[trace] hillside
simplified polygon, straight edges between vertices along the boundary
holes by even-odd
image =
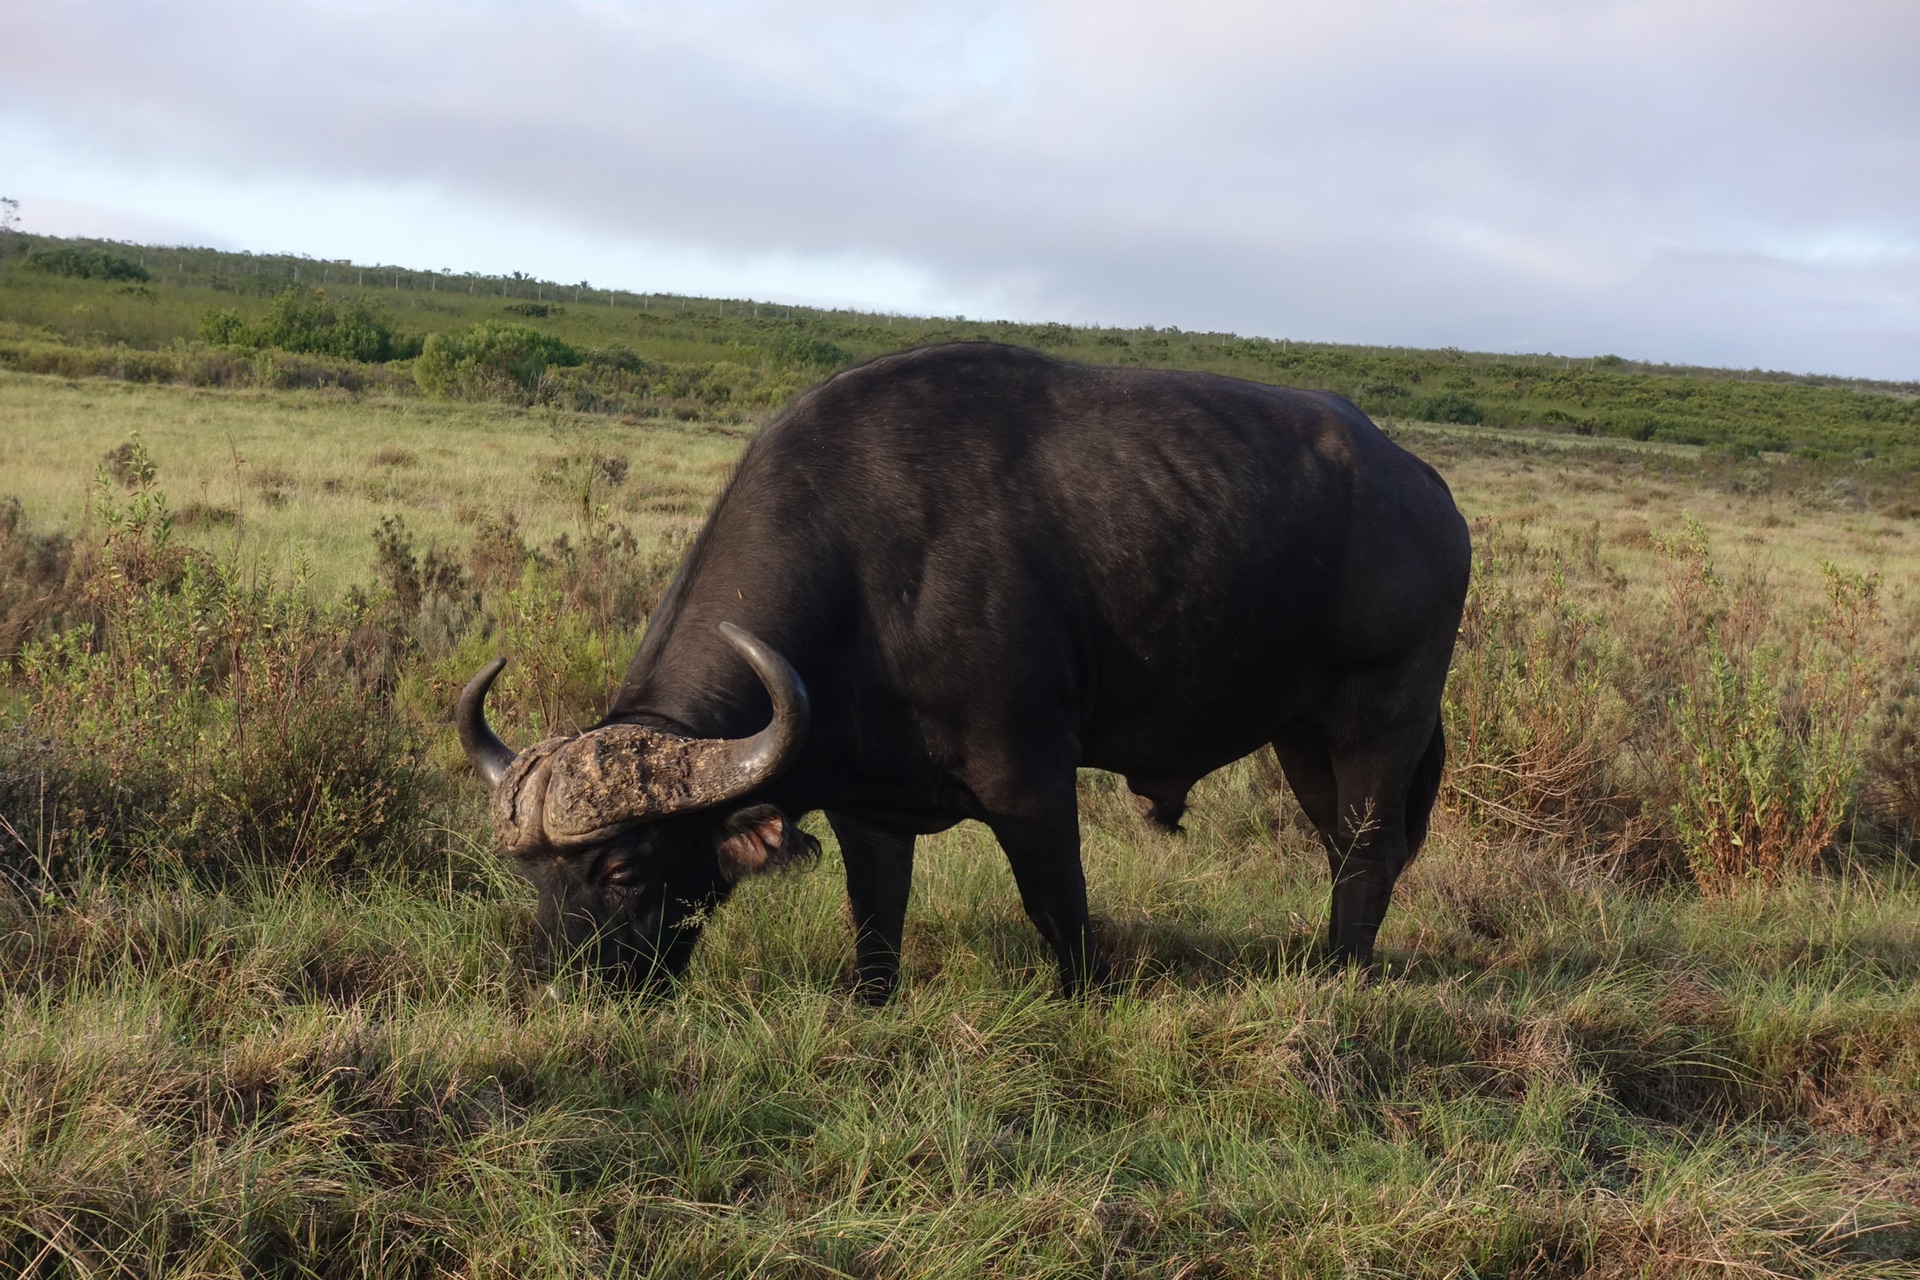
[[[360,391],[528,401],[614,415],[751,420],[837,367],[902,347],[943,340],[990,339],[1025,344],[1081,361],[1200,369],[1347,395],[1378,418],[1519,428],[1911,467],[1920,465],[1920,385],[1644,364],[1609,356],[1505,355],[1340,345],[1169,329],[1112,329],[828,311],[771,302],[645,294],[515,276],[487,277],[273,255],[57,240],[14,233],[0,238],[0,368],[211,385],[337,385]]]

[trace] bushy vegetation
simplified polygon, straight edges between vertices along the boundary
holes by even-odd
[[[415,354],[421,349],[420,341],[398,337],[383,307],[365,298],[350,298],[338,304],[329,298],[326,290],[293,285],[279,295],[261,321],[250,326],[231,308],[210,311],[201,319],[200,336],[212,346],[271,347],[294,353],[326,356],[359,363],[381,362]]]
[[[412,380],[403,368],[400,373],[385,365],[251,347],[246,333],[221,327],[222,345],[171,346],[151,350],[121,343],[77,344],[49,340],[47,334],[0,322],[0,366],[14,371],[75,379],[87,377],[108,378],[135,383],[180,384],[195,387],[254,388],[277,390],[331,387],[353,392],[403,390]]]
[[[1732,584],[1720,573],[1704,527],[1690,517],[1671,536],[1657,542],[1659,585],[1624,592],[1599,556],[1598,533],[1543,538],[1487,519],[1476,525],[1476,573],[1447,704],[1455,757],[1448,784],[1453,805],[1484,830],[1540,839],[1613,865],[1690,874],[1704,893],[1726,893],[1807,872],[1840,847],[1870,844],[1908,820],[1898,800],[1909,761],[1876,745],[1873,709],[1903,676],[1906,654],[1900,633],[1879,613],[1879,579],[1823,563],[1824,601],[1785,600],[1757,569]]]
[[[1413,399],[1407,406],[1408,416],[1421,421],[1447,423],[1478,424],[1484,420],[1484,414],[1474,401],[1456,392],[1424,396]],[[1391,398],[1389,393],[1375,392],[1383,398]]]
[[[1268,760],[1247,760],[1202,783],[1180,837],[1145,828],[1115,778],[1082,777],[1083,836],[1099,930],[1126,983],[1109,999],[1064,1004],[997,848],[971,825],[925,841],[897,1004],[876,1013],[847,998],[845,901],[830,833],[819,873],[749,885],[716,919],[683,991],[631,1001],[529,969],[530,894],[486,848],[482,799],[446,724],[459,685],[496,652],[512,659],[491,709],[513,743],[595,719],[745,434],[729,420],[779,379],[714,360],[724,401],[659,350],[567,339],[581,357],[479,400],[363,385],[297,390],[0,374],[0,431],[11,433],[0,536],[0,1272],[27,1275],[1652,1275],[1911,1276],[1920,1240],[1920,924],[1915,479],[1880,463],[1705,451],[1439,421],[1397,430],[1447,475],[1474,522],[1477,571],[1446,704],[1452,758],[1433,839],[1395,894],[1377,981],[1318,967],[1327,865]],[[665,407],[628,423],[580,400],[615,392]],[[364,367],[265,347],[229,359]],[[1059,325],[1032,338],[1069,352],[1081,332]]]
[[[0,802],[11,816],[9,841],[0,864],[28,883],[60,883],[86,872],[150,866],[288,874],[315,863],[338,869],[386,851],[417,819],[421,798],[414,736],[386,697],[376,638],[363,634],[356,610],[313,603],[298,581],[282,584],[255,567],[216,562],[173,543],[173,514],[137,439],[125,469],[131,492],[119,495],[103,467],[97,498],[99,533],[82,567],[65,582],[78,623],[51,631],[18,651],[20,710],[0,751]]]
[[[568,344],[527,325],[485,321],[462,333],[429,335],[413,371],[420,386],[430,394],[482,399],[540,395],[550,366],[580,365],[584,359]]]
[[[144,283],[151,278],[145,268],[122,255],[101,249],[89,249],[71,245],[57,244],[30,252],[24,260],[28,268],[48,274],[80,278]]]
[[[1202,369],[1261,381],[1339,392],[1377,417],[1726,448],[1743,454],[1871,461],[1879,469],[1920,466],[1920,386],[1772,373],[1651,366],[1611,356],[1499,355],[1310,343],[1173,329],[1115,329],[865,314],[742,301],[641,294],[513,277],[478,277],[191,249],[141,250],[153,265],[152,287],[34,271],[38,254],[118,256],[121,247],[14,235],[13,267],[0,245],[0,367],[208,383],[207,361],[182,348],[234,349],[341,362],[329,385],[395,391],[414,384],[428,395],[538,403],[605,415],[747,422],[839,366],[931,341],[989,339],[1025,344],[1075,360]],[[230,361],[212,385],[282,385],[279,363]],[[422,356],[413,371],[379,365]]]

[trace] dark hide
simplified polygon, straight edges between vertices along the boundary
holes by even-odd
[[[813,388],[754,440],[654,616],[605,724],[638,724],[700,738],[741,738],[769,723],[766,689],[716,630],[730,621],[772,644],[797,670],[811,695],[815,722],[796,759],[767,786],[725,807],[651,820],[592,848],[525,858],[560,937],[593,949],[605,972],[634,980],[683,967],[699,924],[739,876],[777,867],[809,852],[792,819],[823,809],[844,850],[862,994],[883,999],[895,982],[915,837],[972,817],[989,825],[1007,854],[1027,912],[1056,953],[1069,992],[1104,974],[1089,931],[1075,792],[1076,767],[1121,773],[1155,822],[1174,827],[1198,778],[1269,743],[1328,849],[1334,882],[1327,944],[1337,960],[1368,962],[1396,878],[1423,840],[1445,753],[1438,708],[1469,576],[1468,531],[1440,477],[1341,398],[1194,373],[1072,366],[1008,346],[959,343],[884,357]]]

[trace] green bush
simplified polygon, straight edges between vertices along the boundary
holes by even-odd
[[[809,370],[827,370],[836,369],[852,363],[853,356],[836,343],[821,337],[797,331],[789,331],[781,335],[774,345],[773,352],[777,359],[787,364]]]
[[[24,259],[27,266],[46,273],[79,278],[144,282],[150,280],[150,274],[139,264],[123,256],[96,249],[85,250],[70,246],[56,246],[33,251]]]
[[[1482,410],[1473,400],[1455,391],[1418,397],[1414,399],[1409,409],[1410,416],[1423,421],[1472,425],[1482,423],[1484,416]]]
[[[617,343],[585,352],[585,363],[597,369],[616,370],[624,372],[641,372],[650,368],[649,363],[630,347]]]
[[[1804,627],[1768,628],[1765,589],[1753,583],[1731,593],[1711,561],[1703,528],[1690,518],[1685,534],[1668,543],[1670,631],[1680,656],[1681,678],[1669,702],[1680,788],[1670,812],[1686,861],[1703,891],[1728,892],[1749,881],[1772,885],[1813,867],[1833,844],[1855,803],[1868,734],[1868,720],[1880,674],[1868,633],[1877,616],[1877,578],[1847,573],[1826,564],[1827,606]]]
[[[380,362],[412,355],[417,348],[396,334],[388,317],[378,305],[356,298],[335,304],[325,290],[296,285],[280,293],[259,326],[249,329],[237,325],[237,315],[231,321],[211,315],[202,324],[202,334],[207,337],[209,328],[231,335],[226,341],[248,341],[252,345],[272,346],[288,352],[329,356],[360,362]]]
[[[313,605],[302,581],[282,582],[176,545],[173,512],[139,456],[133,493],[124,496],[103,475],[94,500],[103,528],[84,592],[96,620],[26,646],[21,658],[22,703],[0,735],[0,808],[17,834],[4,855],[16,875],[55,881],[73,873],[81,856],[112,871],[164,865],[220,876],[248,868],[280,873],[317,865],[338,869],[402,842],[414,831],[422,800],[417,744],[370,669],[354,609]]]
[[[248,328],[235,310],[229,308],[206,311],[200,323],[199,333],[202,340],[213,346],[239,346],[248,345]]]
[[[476,399],[538,395],[549,366],[581,365],[584,357],[566,342],[525,325],[485,320],[462,333],[436,333],[429,335],[415,364],[415,379],[428,394]]]

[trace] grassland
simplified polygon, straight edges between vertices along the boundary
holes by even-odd
[[[1806,455],[1390,416],[1390,429],[1443,470],[1476,526],[1479,572],[1449,699],[1455,763],[1432,843],[1402,882],[1381,941],[1388,970],[1371,984],[1317,965],[1327,870],[1291,801],[1257,758],[1206,780],[1180,837],[1149,831],[1103,774],[1082,777],[1085,852],[1100,933],[1129,981],[1108,1000],[1062,1003],[997,848],[971,825],[924,842],[898,1002],[879,1012],[854,1006],[837,850],[814,872],[750,884],[717,919],[682,990],[660,1001],[625,1000],[528,970],[531,894],[483,847],[480,798],[445,730],[450,690],[491,651],[517,659],[500,717],[510,738],[592,716],[678,551],[764,407],[681,398],[618,406],[436,400],[394,383],[293,390],[19,372],[0,373],[0,500],[17,495],[0,610],[31,647],[9,656],[0,710],[0,1271],[21,1275],[1502,1276],[1917,1275],[1920,1252],[1920,890],[1914,832],[1916,483],[1902,466],[1819,435]],[[1690,854],[1691,779],[1716,727],[1805,728],[1862,688],[1831,760],[1812,741],[1739,775],[1786,801],[1843,759],[1846,802],[1812,861],[1727,882]],[[203,815],[242,820],[340,743],[276,736],[317,672],[355,691],[324,723],[381,718],[398,744],[371,761],[411,788],[380,824],[234,844]],[[144,559],[114,460],[137,429],[174,514],[169,556]],[[125,793],[71,823],[57,793],[92,783],[71,756],[102,756]],[[802,319],[850,355],[884,316]],[[1748,381],[1777,398],[1832,391],[1902,403],[1898,390]],[[210,284],[149,258],[157,300]],[[113,663],[44,647],[64,621]],[[106,351],[111,332],[47,334],[33,342]],[[183,768],[222,780],[181,805]],[[769,353],[760,384],[800,376]],[[1733,680],[1734,711],[1696,695]]]
[[[1208,785],[1195,832],[1165,843],[1144,835],[1095,792],[1089,862],[1108,937],[1142,981],[1110,1002],[1061,1004],[995,850],[976,832],[943,836],[926,855],[909,933],[905,997],[880,1013],[856,1009],[837,985],[847,946],[835,870],[754,888],[724,914],[679,996],[643,1006],[571,989],[553,1000],[521,972],[525,894],[456,844],[440,875],[212,894],[166,883],[90,890],[55,908],[12,906],[6,932],[0,1215],[8,1265],[28,1274],[1051,1276],[1912,1274],[1920,1216],[1912,1164],[1919,895],[1909,878],[1873,877],[1722,900],[1634,892],[1443,842],[1402,890],[1389,931],[1397,972],[1371,987],[1311,966],[1325,864],[1294,831],[1279,841],[1252,820],[1272,812],[1244,769]]]
[[[751,301],[643,294],[525,278],[475,277],[274,256],[57,241],[16,234],[0,237],[0,369],[218,385],[333,385],[407,392],[416,380],[411,359],[369,365],[209,340],[208,316],[231,311],[234,324],[258,326],[287,289],[325,289],[336,302],[362,303],[388,319],[400,347],[490,323],[528,328],[571,349],[570,361],[510,395],[605,415],[750,423],[832,368],[889,350],[926,342],[983,338],[1026,343],[1081,361],[1200,369],[1346,394],[1375,416],[1709,446],[1745,455],[1796,455],[1908,468],[1920,463],[1920,383],[1878,383],[1813,375],[1649,365],[1606,355],[1490,354],[1314,343],[1280,337],[880,315]],[[145,282],[76,278],[33,269],[34,256],[79,246],[123,256],[151,278]]]
[[[695,526],[750,431],[727,423],[653,419],[644,429],[599,415],[502,404],[444,403],[415,398],[357,398],[343,392],[161,387],[103,379],[67,380],[0,373],[0,492],[20,498],[38,528],[78,532],[95,496],[96,464],[138,432],[155,457],[185,540],[218,555],[260,556],[284,574],[300,556],[311,564],[315,589],[330,595],[372,579],[373,530],[381,518],[399,514],[422,543],[465,544],[482,517],[513,516],[526,539],[538,546],[614,518],[651,543],[670,544]],[[594,459],[615,459],[626,468],[616,483]]]

